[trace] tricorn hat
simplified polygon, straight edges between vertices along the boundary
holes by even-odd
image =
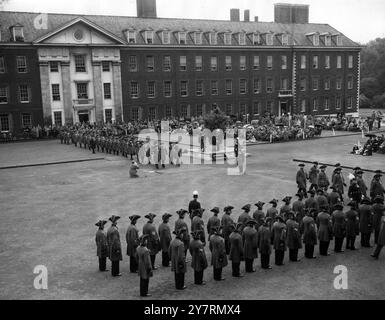
[[[137,220],[142,217],[138,215],[131,215],[133,216],[129,216],[129,218],[132,222],[133,221]]]
[[[361,168],[357,166],[356,167],[352,169],[355,171],[361,170]]]
[[[109,222],[110,220],[113,224],[114,223],[119,219],[120,219],[120,216],[117,216],[113,215],[109,218]]]
[[[104,220],[100,220],[94,225],[100,227],[105,225],[105,224],[108,222]]]
[[[145,218],[150,219],[148,220],[153,220],[156,216],[156,214],[150,213],[146,215],[145,214]]]
[[[257,223],[258,222],[253,219],[249,219],[246,223],[246,225],[250,225],[251,226],[257,224]]]
[[[320,169],[324,169],[328,167],[326,165],[322,165],[321,164]]]
[[[284,202],[290,202],[292,198],[291,196],[287,196],[281,200]]]
[[[184,209],[181,209],[175,212],[180,216],[184,216],[186,212],[187,214],[188,211]]]
[[[295,195],[296,196],[299,198],[303,198],[305,196],[300,192]]]
[[[314,165],[318,165],[319,163],[316,161],[313,162]]]
[[[277,199],[273,199],[268,203],[273,204],[277,204],[278,202],[278,200]]]
[[[316,194],[315,193],[315,192],[313,189],[308,191],[306,192],[312,195]]]
[[[230,205],[231,206],[226,206],[224,209],[225,212],[229,211],[233,209],[234,209],[234,207]]]
[[[172,215],[173,214],[165,213],[162,215],[162,220],[165,220],[171,217]]]
[[[249,211],[251,206],[250,204],[249,204],[244,205],[241,209],[244,210],[248,211],[247,210]]]
[[[301,163],[297,166],[301,167],[305,167],[305,164]]]
[[[219,211],[220,211],[218,207],[215,207],[210,210],[210,211],[215,213],[219,213]]]
[[[379,203],[383,203],[384,201],[384,200],[383,196],[379,195],[376,195],[374,199],[373,200],[374,202]]]
[[[255,202],[255,206],[256,206],[261,209],[262,209],[262,208],[265,203],[260,201],[259,200],[256,204]]]
[[[371,202],[370,199],[367,197],[365,197],[361,200],[361,204],[369,204],[370,206]]]

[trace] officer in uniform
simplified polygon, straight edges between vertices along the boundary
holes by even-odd
[[[346,212],[346,249],[355,250],[355,241],[356,237],[359,233],[359,222],[357,210],[357,204],[358,203],[353,200],[348,203],[349,208],[351,209]]]
[[[284,218],[284,222],[285,221],[287,220],[287,216],[292,209],[290,205],[292,197],[288,196],[281,200],[285,203],[280,209],[280,216]]]
[[[192,232],[196,231],[200,231],[200,234],[201,240],[204,245],[206,244],[206,240],[204,226],[204,222],[202,218],[203,214],[203,212],[206,210],[201,208],[202,209],[197,209],[195,210],[196,212],[192,221],[191,226],[191,230]]]
[[[275,250],[275,263],[276,265],[281,266],[285,264],[283,262],[284,258],[284,254],[286,250],[286,225],[282,216],[278,215],[276,218],[276,222],[274,222],[271,233],[272,240],[273,246]]]
[[[170,265],[170,258],[168,254],[168,250],[171,242],[172,240],[171,232],[170,228],[168,224],[169,220],[172,215],[168,213],[164,213],[162,217],[162,221],[164,221],[159,225],[158,230],[158,232],[160,240],[160,246],[162,253],[162,266],[167,267]]]
[[[230,226],[234,225],[235,224],[233,220],[230,216],[232,212],[231,212],[234,207],[232,206],[226,206],[224,209],[224,213],[221,220],[222,235],[223,235],[225,242],[226,254],[229,254],[230,250],[230,246],[229,237],[232,231],[230,230]]]
[[[104,225],[108,222],[104,220],[101,220],[95,224],[98,228],[95,239],[97,248],[97,255],[99,259],[99,270],[105,272],[103,271],[108,271],[106,268],[106,260],[108,256],[108,251],[107,238],[106,233],[102,230],[104,230]]]
[[[259,252],[261,256],[261,267],[264,269],[271,269],[270,262],[270,256],[272,251],[271,246],[271,233],[270,229],[271,225],[271,220],[273,220],[269,217],[266,217],[266,219],[264,219],[263,225],[260,226],[258,230],[258,238],[257,245],[258,243]]]
[[[127,250],[127,254],[130,258],[130,272],[132,273],[136,273],[138,269],[138,264],[136,258],[136,250],[139,244],[139,232],[136,226],[137,220],[141,218],[140,217],[139,215],[133,215],[128,218],[131,220],[131,224],[128,227],[126,233]]]
[[[305,214],[305,206],[303,202],[303,197],[302,193],[297,193],[296,195],[298,198],[299,199],[294,202],[293,201],[292,210],[294,212],[296,221],[299,223],[301,222]]]
[[[373,201],[376,196],[380,196],[384,198],[385,194],[385,190],[383,185],[382,184],[380,179],[382,175],[381,174],[381,170],[376,170],[372,181],[371,182],[370,191],[370,195]]]
[[[316,219],[317,216],[319,211],[318,203],[315,198],[315,192],[316,191],[313,190],[309,191],[310,197],[311,198],[306,199],[305,202],[305,209],[307,210],[311,210],[313,209],[316,210],[312,212],[316,215],[314,215],[314,219]]]
[[[368,189],[363,179],[362,174],[363,176],[363,172],[362,170],[358,170],[356,176],[357,183],[360,189],[362,194],[366,197],[367,195],[367,189]]]
[[[263,211],[263,205],[266,203],[259,201],[254,205],[258,208],[253,214],[253,218],[257,223],[255,227],[257,231],[260,225],[261,226],[263,223],[265,216],[264,212]]]
[[[334,207],[334,211],[332,214],[333,233],[335,238],[335,246],[334,251],[337,253],[344,252],[342,249],[343,242],[344,238],[346,235],[346,224],[345,219],[346,219],[345,215],[343,211],[343,206],[341,203],[337,203]]]
[[[318,238],[320,242],[319,247],[320,255],[324,256],[328,256],[328,250],[330,242],[333,238],[331,217],[326,209],[327,208],[320,208],[320,212],[317,217],[316,221],[318,229]]]
[[[194,191],[193,194],[193,200],[190,201],[188,206],[188,210],[190,217],[191,221],[193,218],[193,216],[194,210],[199,209],[201,209],[201,205],[199,201],[198,200],[198,195],[199,197],[198,191]]]
[[[218,207],[215,207],[209,211],[213,212],[213,216],[209,218],[207,225],[207,231],[210,237],[212,233],[212,228],[215,227],[219,227],[221,226],[221,222],[219,218],[218,219],[219,209]]]
[[[303,242],[305,245],[305,257],[309,259],[315,259],[314,252],[314,247],[317,243],[317,230],[315,221],[313,217],[317,212],[315,209],[309,209],[311,210],[306,210],[306,214],[302,221],[301,226],[300,224],[301,232],[303,235]]]
[[[289,248],[289,260],[293,262],[297,262],[301,260],[299,259],[298,258],[298,250],[303,247],[302,246],[301,239],[301,235],[298,222],[295,221],[295,215],[293,211],[291,211],[288,215],[288,220],[286,221],[287,231],[286,243],[288,248]]]
[[[152,267],[153,270],[157,270],[157,268],[155,265],[156,254],[159,252],[160,248],[160,243],[159,236],[157,232],[156,228],[153,223],[156,216],[155,214],[150,213],[144,217],[148,219],[148,220],[146,224],[143,227],[142,235],[148,235],[147,246],[150,251],[150,255]]]
[[[182,240],[185,236],[184,235],[187,231],[186,227],[182,227],[173,232],[175,234],[175,238],[171,241],[169,249],[169,254],[171,261],[171,271],[174,272],[175,278],[175,286],[177,290],[183,290],[187,288],[184,284],[186,268],[186,258],[184,244]]]
[[[373,213],[370,199],[366,197],[364,197],[361,202],[361,203],[358,208],[359,218],[359,224],[361,236],[361,246],[364,247],[371,247],[370,244],[370,240],[371,232],[374,230],[372,229],[373,223],[373,219],[372,215]]]
[[[256,271],[253,266],[254,259],[258,258],[258,233],[254,226],[258,223],[253,219],[249,219],[245,226],[243,230],[243,247],[245,262],[245,269],[246,273],[250,273]]]
[[[309,191],[315,189],[316,192],[318,188],[317,182],[318,184],[318,176],[319,172],[318,167],[318,162],[313,162],[313,165],[309,171],[309,180],[311,184],[309,188]]]
[[[186,233],[185,231],[181,236],[182,237],[181,239],[184,245],[185,255],[185,257],[189,246],[190,241],[189,230],[187,225],[185,221],[184,220],[185,214],[189,211],[183,210],[185,209],[181,209],[176,212],[179,216],[175,223],[174,233],[176,234],[180,231],[179,230],[183,228],[186,229]]]
[[[272,203],[272,207],[270,207],[267,211],[266,217],[269,218],[270,218],[270,229],[271,231],[272,224],[275,220],[275,219],[278,214],[277,206],[278,202],[278,200],[276,199],[274,199],[269,202],[271,205]]]
[[[113,277],[121,276],[121,273],[119,271],[119,264],[121,260],[122,262],[122,251],[121,247],[120,236],[117,225],[117,221],[121,218],[118,216],[112,215],[109,219],[112,223],[110,227],[107,232],[107,242],[109,250],[109,259],[111,260],[112,264],[111,273]]]
[[[323,165],[321,166],[320,167],[321,172],[320,170],[318,177],[318,188],[319,188],[326,192],[328,190],[330,183],[325,171],[327,167],[326,165]]]
[[[307,191],[306,186],[307,174],[304,170],[305,164],[302,163],[298,165],[300,168],[297,172],[296,177],[296,181],[298,188],[298,192],[296,193],[302,193],[306,199],[307,197]]]
[[[203,281],[204,271],[208,266],[208,264],[204,248],[204,243],[200,240],[201,236],[201,231],[198,230],[191,233],[193,239],[189,246],[189,250],[192,257],[191,267],[193,268],[194,272],[194,283],[198,285],[203,285],[207,282]]]
[[[138,274],[140,278],[140,296],[145,297],[152,296],[148,294],[149,280],[153,275],[149,249],[147,247],[148,235],[142,235],[139,240],[140,245],[136,248],[136,258],[138,262]]]
[[[242,212],[238,218],[238,223],[242,223],[243,224],[243,228],[242,229],[246,226],[246,224],[251,218],[249,214],[251,206],[250,204],[247,204],[242,207],[242,210],[244,210],[244,212]]]
[[[211,265],[213,266],[213,270],[214,280],[218,281],[225,280],[222,276],[222,271],[223,267],[227,266],[228,263],[227,258],[224,241],[223,237],[220,234],[220,227],[213,228],[214,233],[211,235],[210,240],[209,248],[212,254],[211,259]]]
[[[244,254],[243,241],[240,229],[241,229],[243,225],[241,224],[237,224],[237,226],[231,225],[230,228],[232,231],[229,237],[230,246],[229,259],[232,263],[232,276],[235,277],[241,277],[240,270],[240,264],[244,259]]]

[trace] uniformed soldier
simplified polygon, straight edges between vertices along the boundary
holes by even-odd
[[[305,245],[305,257],[309,259],[315,259],[314,252],[314,247],[317,243],[317,229],[315,221],[313,217],[316,213],[316,209],[309,209],[311,210],[306,210],[306,214],[302,221],[302,223],[300,227],[301,228],[301,232],[303,235],[303,242]]]
[[[192,221],[191,226],[191,230],[192,232],[196,231],[200,231],[200,239],[204,245],[206,244],[206,240],[204,226],[204,222],[202,218],[204,210],[206,209],[200,208],[202,209],[197,209],[195,210],[196,212]]]
[[[305,200],[305,209],[308,210],[314,209],[316,210],[312,212],[316,215],[314,215],[314,219],[316,219],[317,216],[319,211],[318,203],[315,198],[315,192],[316,191],[312,190],[308,192],[310,195],[310,197],[309,198]]]
[[[232,212],[233,206],[226,206],[224,209],[224,213],[221,220],[222,235],[223,235],[225,242],[226,254],[228,255],[230,251],[230,246],[229,237],[232,231],[230,230],[230,226],[231,226],[235,224],[233,220],[230,216]]]
[[[385,190],[383,184],[382,186],[381,180],[380,180],[382,176],[381,174],[381,170],[377,170],[376,169],[375,174],[371,182],[370,191],[370,195],[373,201],[376,196],[380,196],[384,198],[385,194]]]
[[[99,259],[99,270],[105,272],[103,271],[108,271],[106,268],[106,260],[108,256],[108,251],[107,238],[106,233],[102,230],[104,230],[104,225],[108,222],[104,220],[101,220],[95,224],[98,228],[95,239],[97,248],[97,255]]]
[[[259,252],[261,256],[261,267],[264,269],[271,269],[270,262],[270,256],[272,251],[271,246],[271,232],[270,228],[272,219],[270,217],[266,217],[264,220],[263,225],[260,226],[258,230],[258,238],[257,245],[258,243]]]
[[[373,227],[375,240],[375,244],[377,244],[379,234],[381,225],[381,219],[385,214],[384,198],[380,195],[376,195],[372,202],[374,202],[372,206],[373,214]]]
[[[335,204],[337,204],[339,202],[340,198],[340,196],[338,192],[336,187],[332,185],[330,188],[333,191],[331,192],[330,192],[328,196],[329,208],[333,208]]]
[[[136,258],[138,262],[138,274],[140,278],[140,296],[145,297],[152,296],[148,294],[149,280],[153,275],[149,249],[147,247],[148,235],[142,235],[139,240],[140,245],[136,248]]]
[[[341,173],[342,169],[341,167],[337,167],[334,171],[335,171],[334,174],[332,181],[332,185],[333,185],[340,196],[340,201],[342,202],[344,201],[343,197],[344,191],[344,186],[346,186],[346,184],[345,184]]]
[[[348,189],[348,196],[349,198],[357,203],[360,203],[362,199],[362,197],[361,188],[358,186],[356,178],[351,179],[351,183]]]
[[[302,193],[297,193],[296,195],[298,198],[299,199],[294,202],[293,201],[292,210],[294,212],[296,221],[299,223],[301,222],[305,214],[305,206],[303,202],[303,197]]]
[[[298,222],[295,219],[295,213],[292,211],[288,213],[288,220],[286,221],[287,231],[286,242],[287,246],[289,249],[289,260],[293,262],[297,262],[301,260],[299,259],[298,258],[298,250],[303,247],[302,246],[301,239],[301,235]]]
[[[128,218],[131,220],[131,224],[128,227],[126,233],[127,250],[127,254],[130,258],[130,272],[132,273],[136,273],[138,269],[138,263],[136,259],[136,250],[139,244],[139,232],[136,226],[137,220],[141,217],[138,215],[133,215]]]
[[[244,259],[244,254],[243,241],[240,229],[241,229],[243,225],[241,224],[237,224],[237,226],[231,225],[230,228],[232,231],[229,237],[230,246],[229,259],[232,263],[232,276],[235,277],[243,277],[240,273],[240,264]]]
[[[281,266],[285,264],[283,262],[284,258],[284,254],[286,250],[286,225],[282,216],[278,215],[276,218],[276,222],[274,222],[271,233],[271,235],[273,246],[275,250],[275,264],[279,266]]]
[[[318,189],[318,176],[319,172],[318,167],[318,162],[314,161],[316,162],[313,162],[313,165],[309,171],[309,180],[311,184],[309,188],[309,191],[314,189],[316,192]]]
[[[316,199],[318,208],[323,207],[327,208],[328,211],[329,209],[329,203],[327,198],[324,194],[324,191],[321,189],[319,189],[315,192],[317,192],[317,197],[314,199]]]
[[[156,228],[153,223],[156,216],[155,214],[150,213],[144,217],[148,219],[148,220],[146,224],[143,227],[142,235],[148,235],[147,244],[147,246],[150,251],[150,255],[152,267],[153,270],[157,270],[157,268],[155,265],[156,254],[160,251],[160,243],[159,236],[157,232]]]
[[[276,199],[274,199],[269,202],[273,206],[267,210],[267,212],[266,217],[270,218],[270,231],[272,226],[272,225],[275,220],[275,219],[278,214],[277,206],[278,204],[278,200]]]
[[[221,222],[219,218],[218,219],[219,209],[218,207],[215,207],[209,211],[213,212],[213,216],[209,218],[207,225],[207,230],[209,237],[211,236],[213,232],[212,229],[214,227],[219,227],[221,226]]]
[[[168,213],[164,213],[162,217],[163,222],[159,225],[158,230],[159,237],[160,241],[160,246],[162,253],[162,266],[167,267],[170,265],[170,258],[168,254],[168,250],[171,242],[172,240],[171,232],[170,228],[168,224],[169,220],[172,215]]]
[[[362,195],[367,196],[367,189],[368,189],[363,179],[362,174],[363,176],[363,172],[362,170],[358,170],[356,176],[357,183],[361,191]]]
[[[325,171],[327,167],[326,165],[322,165],[321,167],[320,165],[320,171],[318,177],[318,187],[325,191],[327,191],[329,187],[330,183],[326,173]]]
[[[175,225],[174,232],[177,233],[178,233],[181,228],[185,228],[186,229],[186,233],[185,231],[181,236],[183,237],[181,239],[184,245],[185,255],[185,257],[189,246],[190,241],[189,230],[187,225],[185,221],[184,220],[185,214],[189,212],[183,209],[181,209],[176,212],[179,216],[180,217],[176,220]]]
[[[204,243],[200,240],[201,236],[201,231],[198,230],[191,233],[193,239],[189,246],[189,250],[192,257],[191,267],[193,268],[194,272],[194,283],[198,285],[203,285],[207,282],[203,281],[204,271],[208,266],[208,264],[204,248]]]
[[[288,220],[287,219],[287,216],[290,211],[292,211],[292,209],[290,205],[292,197],[291,196],[287,196],[281,200],[285,203],[280,209],[280,216],[283,217],[284,221]]]
[[[371,247],[370,244],[370,237],[373,230],[373,218],[372,214],[373,214],[370,198],[364,197],[361,202],[361,203],[358,208],[359,218],[359,225],[361,236],[361,246],[364,247]]]
[[[169,249],[169,254],[171,261],[171,271],[174,272],[175,278],[175,286],[177,290],[183,290],[187,288],[184,284],[186,268],[186,258],[184,244],[182,239],[185,238],[184,234],[187,233],[187,229],[185,227],[181,227],[172,233],[175,233],[175,238],[171,241]]]
[[[222,276],[222,269],[228,264],[224,241],[223,237],[220,234],[220,227],[214,227],[214,233],[211,235],[210,240],[209,248],[212,254],[211,259],[211,265],[213,266],[213,270],[214,280],[218,281],[225,280]]]
[[[112,264],[111,273],[113,277],[121,276],[121,274],[119,270],[119,263],[123,260],[122,257],[122,251],[121,247],[120,236],[117,225],[117,221],[121,218],[118,216],[113,215],[108,219],[112,223],[110,227],[107,232],[107,242],[109,250],[109,259],[111,260]]]
[[[243,229],[246,225],[246,224],[251,218],[249,214],[251,206],[250,204],[245,204],[241,209],[245,211],[243,212],[242,212],[238,218],[237,224],[238,223],[242,223],[243,225]]]
[[[198,191],[194,191],[193,194],[193,200],[190,201],[188,207],[188,212],[192,221],[193,217],[194,210],[202,208],[201,207],[201,205],[199,201],[198,200],[198,195],[199,197]]]
[[[298,189],[298,192],[296,193],[302,193],[306,199],[307,197],[307,190],[306,188],[307,174],[304,170],[305,164],[302,163],[298,165],[300,168],[297,172],[296,177],[296,181]]]
[[[334,211],[332,214],[333,233],[335,238],[335,246],[334,251],[337,253],[344,252],[342,249],[343,242],[344,238],[346,235],[346,224],[345,219],[346,219],[345,215],[343,211],[343,206],[341,203],[337,203],[334,207]]]
[[[318,213],[316,221],[318,229],[318,238],[320,242],[319,247],[319,249],[320,255],[327,256],[329,255],[328,250],[330,242],[333,238],[331,217],[326,209],[327,208],[320,208],[320,212]]]
[[[359,225],[357,207],[357,202],[353,201],[349,201],[348,205],[351,209],[346,212],[346,249],[355,250],[355,241],[356,237],[359,233]]]
[[[382,216],[381,221],[381,225],[377,243],[376,247],[374,251],[371,255],[373,258],[378,259],[379,257],[379,255],[382,249],[385,244],[385,216]]]
[[[263,207],[265,203],[260,201],[259,200],[256,204],[255,202],[255,206],[257,206],[257,210],[253,213],[253,218],[256,222],[257,223],[255,227],[256,230],[258,230],[259,226],[261,226],[263,223],[265,216],[264,212],[263,211]]]
[[[245,271],[248,273],[254,272],[256,271],[253,266],[254,259],[258,258],[258,232],[255,228],[257,222],[253,219],[249,219],[246,224],[243,230],[243,247],[245,263]]]

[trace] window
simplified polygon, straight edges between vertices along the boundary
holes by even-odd
[[[226,104],[225,111],[227,115],[233,114],[232,113],[232,104]]]
[[[27,73],[27,66],[26,57],[24,56],[17,56],[16,59],[17,69],[18,73]]]
[[[253,36],[253,45],[259,45],[261,41],[260,40],[260,34],[256,33],[254,33]]]
[[[337,35],[336,38],[336,40],[337,46],[341,46],[342,44],[342,39],[341,35]]]
[[[273,80],[272,78],[268,78],[266,81],[266,92],[268,93],[272,93],[273,91]]]
[[[306,99],[302,99],[301,102],[301,111],[302,113],[306,113]]]
[[[105,72],[109,72],[110,70],[110,62],[108,61],[102,61],[102,71]]]
[[[241,32],[243,33],[239,33],[239,45],[245,45],[246,43],[246,37],[245,33]]]
[[[163,44],[170,44],[170,32],[168,31],[163,31],[162,34],[162,40]]]
[[[51,61],[50,63],[49,61],[50,71],[51,72],[59,72],[59,63],[56,61]]]
[[[139,119],[139,108],[137,107],[133,107],[131,111],[132,118],[134,121],[138,121]]]
[[[240,106],[240,114],[242,115],[246,115],[247,111],[247,105],[243,103],[241,103]]]
[[[313,111],[318,111],[318,98],[313,98]]]
[[[254,101],[253,105],[253,109],[252,111],[254,115],[256,115],[260,114],[262,110],[261,109],[261,102],[259,101]]]
[[[134,99],[139,97],[139,86],[138,82],[133,81],[133,82],[130,83],[130,96],[133,100]]]
[[[246,94],[247,92],[247,80],[245,79],[240,79],[239,82],[239,93],[242,94]]]
[[[155,107],[150,107],[149,110],[149,119],[150,121],[156,119],[156,111]]]
[[[280,89],[283,90],[288,90],[288,78],[281,78],[280,85]]]
[[[305,79],[304,77],[300,79],[300,91],[306,91],[306,77]]]
[[[217,44],[217,33],[215,32],[210,32],[209,36],[210,44],[215,45]]]
[[[203,96],[204,92],[203,84],[203,80],[196,80],[196,96]]]
[[[317,78],[313,78],[312,81],[312,88],[314,91],[319,90],[319,79]]]
[[[172,82],[170,81],[164,81],[164,85],[163,89],[164,93],[164,97],[171,97],[172,95]]]
[[[353,89],[353,76],[348,76],[347,83],[348,90],[349,89]]]
[[[230,79],[226,79],[225,82],[225,90],[227,95],[231,95],[232,93],[232,80]]]
[[[136,43],[136,31],[130,30],[130,32],[129,30],[127,34],[128,40],[128,42],[129,44]]]
[[[104,95],[104,99],[111,99],[111,83],[103,83],[103,89]]]
[[[0,104],[7,104],[8,102],[8,87],[6,86],[1,86],[0,89]]]
[[[181,104],[180,107],[180,116],[183,117],[187,117],[188,113],[188,106],[185,104]]]
[[[202,116],[203,114],[203,105],[201,104],[197,104],[196,107],[196,115],[198,116]]]
[[[153,31],[145,31],[145,40],[146,44],[153,44]]]
[[[202,32],[195,32],[194,34],[195,40],[195,44],[199,44],[198,45],[202,44]]]
[[[167,56],[169,55],[163,57],[163,71],[166,72],[170,72],[171,70],[171,56]]]
[[[153,72],[155,68],[155,63],[154,56],[146,56],[146,68],[147,72]]]
[[[232,57],[230,56],[226,56],[225,59],[225,67],[226,71],[231,71],[232,69]]]
[[[155,96],[155,82],[153,81],[148,81],[147,84],[147,97],[150,98],[154,98]]]
[[[286,34],[282,34],[281,41],[283,46],[284,45],[288,45],[289,39],[288,40],[288,35]]]
[[[172,109],[170,105],[166,105],[165,109],[165,113],[167,118],[171,118],[172,116]]]
[[[330,105],[330,101],[329,98],[326,97],[324,100],[324,110],[329,110]]]
[[[318,56],[316,55],[314,56],[313,57],[313,69],[318,69]]]
[[[216,56],[212,56],[211,59],[211,71],[217,71],[217,58]]]
[[[240,70],[246,70],[246,56],[240,56]]]
[[[12,26],[12,33],[13,41],[18,41],[22,42],[24,41],[23,28],[22,26]]]
[[[31,114],[27,113],[22,113],[22,127],[31,127],[32,125],[32,118]]]
[[[76,83],[77,89],[77,93],[78,99],[88,99],[88,83]]]
[[[129,71],[132,72],[136,72],[138,71],[137,56],[129,56]]]
[[[306,55],[301,55],[301,69],[306,69]]]
[[[348,57],[348,68],[352,69],[353,67],[353,57],[354,56],[350,55]]]
[[[266,104],[266,111],[270,113],[273,111],[274,104],[273,101],[267,101]]]
[[[330,57],[331,56],[327,55],[325,57],[325,69],[330,69]]]
[[[273,57],[271,56],[267,56],[267,69],[271,70],[273,67]]]
[[[326,78],[324,82],[324,90],[330,90],[330,79],[328,78]]]
[[[108,123],[112,123],[112,109],[107,109],[103,110],[105,111],[105,122]]]
[[[180,64],[179,68],[180,66],[179,70],[182,71],[186,71],[187,69],[187,65],[186,56],[180,56],[180,63],[178,64]]]
[[[253,58],[253,70],[258,70],[260,67],[260,59],[258,55],[254,55]]]
[[[341,97],[336,97],[336,109],[341,109]]]
[[[340,56],[337,56],[337,69],[343,68],[342,67],[342,56],[338,55]]]
[[[287,57],[286,55],[282,55],[281,58],[281,69],[285,69],[283,70],[287,69]]]
[[[254,79],[253,82],[253,90],[254,94],[259,94],[261,90],[261,80],[259,79]]]
[[[325,46],[331,46],[331,36],[329,35],[325,35]]]
[[[196,56],[195,59],[195,70],[199,72],[200,70],[201,72],[203,67],[202,60],[202,56]]]
[[[19,101],[22,103],[26,103],[30,102],[29,91],[29,87],[26,85],[19,85]]]
[[[342,88],[342,79],[341,78],[337,78],[336,81],[336,89],[339,90]]]
[[[179,40],[179,44],[187,44],[186,35],[188,33],[184,32],[179,32],[178,35]]]
[[[273,34],[266,34],[266,45],[273,45]]]
[[[230,33],[225,33],[224,36],[224,44],[227,45],[231,45],[231,40],[232,34]]]
[[[83,55],[75,55],[75,71],[78,72],[86,72],[85,56]]]
[[[61,100],[60,93],[60,88],[59,84],[53,84],[51,85],[52,89],[52,100],[55,101],[59,101]]]
[[[211,83],[211,95],[218,95],[218,81],[216,80],[212,80]]]
[[[62,112],[60,111],[55,111],[54,113],[53,111],[54,119],[54,124],[58,126],[62,126]]]
[[[318,34],[314,34],[313,37],[313,45],[315,46],[319,46],[319,36]]]
[[[188,95],[188,82],[186,81],[181,81],[180,84],[180,96],[185,97],[189,96]]]
[[[351,96],[347,98],[347,109],[352,109],[353,103],[353,96],[352,98]]]

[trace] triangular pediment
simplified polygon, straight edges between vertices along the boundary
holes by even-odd
[[[100,27],[88,20],[82,17],[79,17],[37,39],[34,43],[37,44],[63,44],[67,45],[71,44],[76,45],[118,45],[125,44],[124,40],[123,40],[106,30]]]

